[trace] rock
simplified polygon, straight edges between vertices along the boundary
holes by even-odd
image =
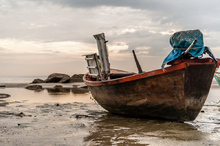
[[[89,115],[77,114],[75,116],[76,119],[82,118],[86,118],[90,116]]]
[[[70,89],[68,88],[63,88],[57,87],[59,88],[49,88],[45,89],[47,90],[49,94],[54,95],[65,94],[69,94],[70,93]]]
[[[84,74],[74,74],[70,79],[70,83],[77,82],[83,82],[83,78]]]
[[[47,79],[44,81],[47,83],[68,83],[70,80],[70,76],[65,74],[58,73],[54,73],[50,75],[49,75]]]
[[[33,84],[38,83],[45,83],[45,81],[41,79],[34,79],[34,81],[32,81]]]
[[[27,88],[25,89],[34,90],[43,90],[42,86],[40,85],[31,85],[24,88]]]
[[[63,88],[63,86],[61,85],[55,85],[54,88]]]
[[[16,116],[22,117],[26,115],[22,112],[18,113],[20,114],[16,114]]]
[[[0,93],[0,98],[7,98],[11,96],[8,94]]]
[[[9,104],[9,102],[2,102],[1,104],[0,102],[0,107],[1,107],[5,106]]]

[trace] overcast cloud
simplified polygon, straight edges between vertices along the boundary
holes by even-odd
[[[70,74],[87,72],[86,63],[82,55],[88,53],[97,52],[96,42],[92,35],[104,32],[107,38],[111,65],[111,67],[123,69],[131,71],[137,71],[132,57],[131,50],[135,50],[143,68],[146,71],[159,68],[163,60],[172,49],[169,43],[169,39],[172,34],[177,31],[193,29],[199,29],[203,32],[205,45],[210,47],[216,57],[220,56],[220,43],[218,39],[220,35],[220,21],[219,16],[220,12],[219,7],[220,2],[216,0],[193,0],[189,1],[181,0],[177,1],[171,0],[107,0],[18,0],[0,0],[0,66],[1,70],[0,75],[30,75],[47,75],[54,72],[61,72]]]

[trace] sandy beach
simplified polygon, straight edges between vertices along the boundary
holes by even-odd
[[[12,96],[0,99],[0,145],[5,145],[9,146],[20,145],[24,146],[33,145],[46,145],[50,146],[59,145],[65,146],[74,145],[78,146],[97,145],[148,145],[157,146],[164,145],[168,146],[177,145],[190,145],[218,146],[220,138],[220,118],[219,109],[220,105],[219,100],[220,87],[214,81],[207,100],[200,114],[194,121],[181,123],[176,122],[155,120],[131,118],[127,118],[110,114],[97,104],[86,88],[79,88],[84,85],[83,83],[57,84],[64,87],[58,90],[53,88],[56,84],[52,83],[39,84],[45,88],[40,91],[28,90],[24,88],[29,84],[5,84],[5,87],[0,88],[0,93],[4,93]]]

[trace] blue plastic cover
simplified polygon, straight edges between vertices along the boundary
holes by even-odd
[[[170,39],[170,43],[173,48],[173,49],[164,60],[162,65],[162,69],[164,69],[164,67],[168,62],[176,60],[181,58],[186,50],[191,45],[194,40],[197,40],[196,44],[190,49],[188,53],[193,56],[195,57],[199,57],[200,56],[204,53],[208,53],[211,58],[216,62],[218,62],[217,61],[209,48],[204,46],[203,39],[203,35],[200,30],[196,30],[182,31],[174,33],[171,37]]]
[[[214,76],[214,77],[219,85],[220,85],[220,81],[218,77],[215,75]]]

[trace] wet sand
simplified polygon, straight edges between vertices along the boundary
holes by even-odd
[[[154,120],[131,118],[127,118],[110,114],[97,104],[85,88],[78,88],[71,84],[61,84],[65,88],[57,90],[53,88],[55,84],[43,84],[44,89],[40,91],[28,90],[24,88],[26,85],[18,86],[14,85],[6,86],[6,88],[0,88],[0,93],[10,94],[10,97],[0,99],[0,145],[7,145],[11,146],[18,145],[63,145],[61,146],[70,145],[82,146],[87,145],[147,145],[158,146],[163,145],[167,146],[178,145],[191,145],[218,146],[220,138],[220,103],[217,101],[220,101],[220,87],[214,82],[211,89],[206,103],[198,117],[194,121],[182,123],[175,122]],[[82,86],[83,86],[83,83],[77,83]]]

